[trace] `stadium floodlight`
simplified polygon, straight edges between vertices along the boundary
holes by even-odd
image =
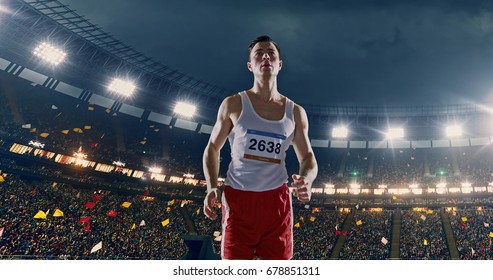
[[[28,144],[37,148],[44,148],[45,144],[43,144],[35,140],[30,140]]]
[[[135,84],[131,81],[121,79],[117,78],[114,78],[108,86],[108,90],[111,92],[114,92],[118,94],[126,97],[131,96],[134,92],[136,88]]]
[[[85,159],[87,158],[87,154],[81,153],[82,152],[77,152],[72,155],[78,159]]]
[[[387,133],[387,135],[386,133],[387,139],[396,139],[403,138],[404,136],[404,129],[402,128],[390,128]]]
[[[188,173],[187,173],[183,174],[184,179],[185,178],[192,179],[194,178],[194,174]]]
[[[196,106],[193,105],[188,103],[182,102],[177,102],[174,108],[174,112],[180,115],[187,117],[193,117],[195,114],[196,110]]]
[[[462,135],[462,127],[458,125],[451,125],[446,127],[446,136],[449,137],[458,137]]]
[[[162,168],[158,167],[149,167],[148,170],[149,168],[149,172],[154,173],[159,173],[159,175],[162,171]]]
[[[33,52],[35,56],[39,57],[43,60],[55,66],[59,64],[65,59],[66,55],[67,54],[60,49],[48,43],[44,42],[43,42],[35,48],[34,52]]]
[[[333,184],[329,183],[327,184],[325,184],[324,191],[325,194],[335,194],[335,186]]]
[[[113,161],[113,163],[112,164],[117,166],[120,167],[125,167],[125,163],[124,163],[120,161]]]
[[[359,189],[361,187],[360,184],[352,183],[351,185],[350,183],[350,188],[353,189]]]
[[[473,189],[472,185],[470,185],[472,184],[468,182],[465,182],[461,183],[461,189],[462,193],[472,193]]]
[[[332,137],[335,138],[347,138],[348,134],[348,130],[346,126],[340,126],[338,127],[334,127],[332,130]]]

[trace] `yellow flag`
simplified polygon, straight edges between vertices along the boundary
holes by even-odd
[[[61,210],[57,209],[56,209],[53,215],[55,217],[60,217],[64,216],[64,214]]]
[[[74,128],[73,131],[78,133],[82,133],[83,132],[81,128]]]
[[[300,221],[304,221],[304,217],[302,216],[300,216]]]
[[[129,202],[124,202],[122,205],[123,207],[128,208],[130,207],[131,203]]]
[[[5,182],[4,177],[0,175],[0,183],[1,183]]]
[[[49,135],[49,133],[43,132],[45,133],[41,133],[40,136],[44,138],[48,137]]]
[[[37,129],[35,128],[33,128],[29,131],[32,132],[36,132]]]
[[[423,243],[426,247],[428,244],[428,242],[425,238]]]
[[[168,202],[168,206],[173,205],[175,202],[174,198],[173,200],[172,200]]]
[[[134,223],[131,228],[132,230],[136,228],[136,224]]]
[[[169,207],[167,207],[166,212],[170,212],[171,210],[171,208]]]
[[[298,222],[295,224],[294,225],[295,228],[299,228],[300,227],[300,223]]]
[[[62,130],[61,132],[64,134],[68,134],[69,132],[69,130]]]
[[[91,106],[89,107],[88,108],[89,111],[93,111],[94,109],[95,108]]]
[[[362,225],[362,220],[358,220],[356,223],[356,225],[359,225],[357,226]]]
[[[489,235],[489,237],[493,238],[493,232],[490,232]]]
[[[200,212],[200,208],[198,208],[196,212],[197,216]]]
[[[146,142],[147,141],[144,140],[140,141],[140,144],[144,145]]]
[[[433,214],[433,210],[430,209],[426,212],[429,214]]]
[[[45,212],[44,212],[40,210],[38,212],[34,217],[36,219],[46,219],[46,215]]]
[[[315,217],[311,216],[310,219],[311,222],[314,222],[315,221]]]
[[[170,223],[169,218],[163,221],[161,222],[163,223],[161,223],[163,227],[168,225]]]
[[[395,200],[398,198],[396,196],[392,196],[392,199]]]
[[[464,223],[465,221],[466,223],[467,219],[466,217],[462,217],[461,219]]]
[[[53,187],[57,186],[57,182],[53,182],[52,185]]]
[[[106,113],[110,113],[112,111],[108,108],[106,108],[105,111]]]
[[[87,125],[85,126],[84,127],[85,130],[89,130],[93,127]]]

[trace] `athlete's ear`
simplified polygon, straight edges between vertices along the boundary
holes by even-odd
[[[250,62],[247,62],[247,67],[250,72],[252,72],[252,67]]]
[[[282,69],[282,65],[283,63],[281,59],[279,62],[279,69],[280,71]]]

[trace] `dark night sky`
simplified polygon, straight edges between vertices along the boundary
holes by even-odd
[[[246,67],[247,56],[246,49],[250,41],[258,35],[267,34],[280,44],[284,66],[279,76],[279,91],[301,104],[376,105],[403,105],[483,103],[493,101],[493,1],[391,1],[334,1],[330,0],[312,1],[267,1],[139,0],[59,0],[81,15],[126,44],[176,70],[228,90],[232,93],[251,87],[253,79]]]

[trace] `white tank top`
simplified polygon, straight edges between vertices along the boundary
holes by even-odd
[[[280,120],[268,120],[263,118],[256,113],[248,96],[245,91],[240,92],[242,107],[242,111],[236,123],[228,136],[231,149],[231,159],[224,184],[240,190],[253,191],[259,192],[274,189],[287,182],[288,178],[285,162],[286,150],[290,147],[294,134],[295,124],[293,111],[295,103],[286,97],[285,112],[284,117]]]

